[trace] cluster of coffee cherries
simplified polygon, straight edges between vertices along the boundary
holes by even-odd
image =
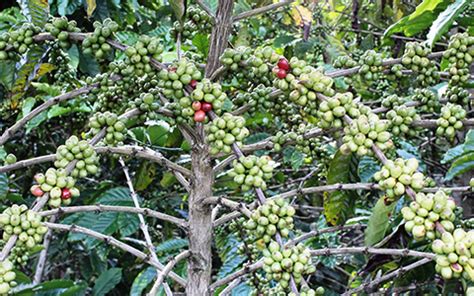
[[[339,128],[343,127],[344,123],[342,118],[347,114],[352,117],[356,118],[359,114],[359,109],[357,105],[353,100],[353,95],[349,92],[345,93],[338,93],[334,96],[330,98],[326,101],[320,102],[318,110],[317,117],[320,121],[318,123],[321,128]]]
[[[418,102],[421,104],[420,105],[416,107],[419,108],[422,112],[431,113],[436,112],[439,108],[440,105],[438,97],[436,93],[429,89],[423,88],[420,89],[416,89],[411,97],[412,102],[413,101]]]
[[[138,40],[133,46],[129,46],[125,51],[127,58],[125,61],[127,65],[126,72],[130,75],[142,76],[142,75],[156,71],[149,62],[153,59],[160,62],[162,58],[161,55],[164,49],[159,37],[152,37],[145,35],[141,35]]]
[[[273,77],[271,69],[271,65],[276,65],[281,58],[281,56],[274,51],[272,47],[267,46],[262,48],[258,48],[254,51],[254,55],[250,56],[247,64],[251,65],[250,70],[242,74],[246,75],[247,80],[254,84],[258,83],[262,84],[266,86],[271,86],[272,84]]]
[[[347,55],[341,55],[337,57],[333,63],[333,66],[336,68],[352,68],[357,66],[358,64],[356,61],[349,56]]]
[[[25,54],[34,42],[33,37],[34,35],[39,33],[41,30],[40,28],[30,23],[24,23],[20,28],[4,34],[0,36],[0,61],[14,58],[16,53],[17,54],[21,55]],[[13,51],[6,51],[7,45],[11,45],[13,47]]]
[[[41,223],[41,216],[37,213],[29,209],[25,204],[19,205],[14,204],[10,207],[5,209],[0,216],[0,227],[3,231],[3,240],[7,242],[12,235],[18,235],[18,240],[16,245],[20,246],[24,246],[29,249],[35,248],[36,244],[41,242],[45,233],[47,232],[47,228]]]
[[[427,57],[431,52],[431,49],[427,46],[417,42],[410,42],[406,44],[404,53],[402,57],[402,64],[406,67],[410,69],[417,74],[417,81],[419,81],[422,86],[432,85],[436,83],[439,79],[439,75],[437,72],[437,68],[434,62],[429,60]]]
[[[468,33],[458,33],[451,36],[448,46],[448,49],[444,52],[443,57],[448,60],[449,64],[448,69],[449,74],[450,72],[450,78],[449,85],[463,84],[469,80],[470,73],[469,68],[473,61],[474,51],[474,37],[469,35]]]
[[[455,85],[449,85],[444,95],[451,103],[459,104],[464,106],[468,106],[469,104],[469,91],[463,87]]]
[[[414,120],[420,120],[421,118],[414,107],[408,107],[404,105],[400,105],[395,107],[391,110],[386,113],[386,118],[390,121],[391,127],[390,127],[392,135],[398,136],[413,137],[417,135],[418,129],[410,126]]]
[[[10,260],[6,259],[5,260],[0,262],[0,295],[8,295],[11,289],[12,288],[17,286],[17,282],[15,281],[16,277],[16,274],[13,269],[14,269],[14,265]]]
[[[107,39],[112,37],[114,33],[118,31],[119,27],[117,23],[108,18],[102,22],[96,21],[93,23],[94,31],[91,35],[85,38],[82,43],[83,52],[86,54],[93,55],[97,60],[101,60],[105,58],[112,51],[112,47],[107,43]]]
[[[212,110],[218,115],[220,115],[224,102],[227,98],[226,93],[222,91],[222,86],[218,83],[213,83],[207,78],[196,84],[194,89],[191,94],[191,98],[193,101],[191,107],[194,112],[193,118],[195,122],[203,122],[206,118],[206,113]]]
[[[159,95],[156,89],[151,89],[150,92],[143,92],[131,102],[131,105],[139,109],[142,113],[140,118],[144,120],[149,119],[156,119],[158,114],[157,113],[160,107],[158,95]]]
[[[373,155],[371,147],[375,145],[383,151],[387,150],[393,147],[393,143],[390,139],[391,135],[388,131],[389,125],[388,121],[380,120],[376,114],[370,113],[367,115],[363,114],[351,122],[349,126],[344,127],[344,134],[343,141],[345,143],[340,146],[341,153],[348,154],[352,152],[357,154],[358,156]]]
[[[214,155],[220,152],[229,153],[232,151],[232,145],[235,144],[240,147],[242,146],[242,142],[249,134],[249,130],[245,126],[245,119],[240,116],[235,116],[230,113],[224,113],[222,116],[217,118],[205,126],[207,134],[207,139],[209,143],[210,147],[210,153]]]
[[[378,80],[383,69],[382,65],[383,61],[382,55],[373,50],[367,50],[361,57],[359,61],[360,68],[359,73],[364,79],[369,81],[372,80]]]
[[[438,118],[436,122],[437,124],[436,135],[441,137],[444,136],[449,140],[453,140],[455,136],[457,130],[462,129],[463,125],[463,121],[466,117],[467,113],[465,109],[460,105],[448,103],[441,108],[440,118]]]
[[[168,69],[164,69],[160,71],[158,75],[159,81],[158,85],[162,90],[164,96],[168,99],[178,101],[185,96],[185,87],[189,86],[191,89],[196,86],[197,82],[202,79],[202,74],[194,63],[183,58],[177,62],[172,64]],[[188,104],[185,104],[181,107],[185,108],[188,107]]]
[[[437,221],[441,224],[446,231],[450,231],[454,230],[454,226],[453,222],[455,218],[454,209],[455,211],[456,206],[453,200],[443,191],[438,191],[434,194],[417,193],[415,201],[413,201],[407,206],[402,208],[401,211],[402,215],[405,220],[405,228],[407,232],[411,233],[416,240],[420,240],[426,237],[431,240],[435,240],[436,236],[435,230]]]
[[[223,66],[232,71],[237,71],[243,67],[249,65],[248,61],[251,56],[252,52],[250,48],[244,46],[240,46],[235,48],[227,48],[220,57],[220,61],[223,65]],[[262,63],[263,65],[263,60]],[[267,69],[268,72],[268,68]]]
[[[322,287],[317,287],[316,289],[312,289],[307,286],[303,286],[299,292],[299,295],[302,296],[313,296],[324,295],[325,291],[326,290]],[[292,296],[298,296],[293,292],[291,292],[287,295]]]
[[[235,182],[240,185],[243,191],[247,191],[254,187],[259,188],[266,190],[267,186],[265,181],[271,179],[273,175],[273,170],[275,166],[275,162],[268,156],[264,156],[258,157],[254,155],[250,155],[248,156],[243,156],[233,162],[233,169],[228,172],[229,176],[233,177]]]
[[[420,172],[417,172],[419,165],[417,158],[412,158],[405,160],[401,158],[397,158],[395,161],[389,160],[382,166],[381,170],[374,174],[374,178],[382,189],[386,191],[387,197],[393,200],[404,194],[405,194],[406,188],[408,186],[415,190],[419,190],[424,187],[425,179],[424,175]]]
[[[273,236],[278,232],[283,237],[288,237],[290,231],[294,228],[293,217],[295,214],[295,209],[288,202],[281,198],[275,200],[269,199],[263,205],[259,206],[252,214],[249,220],[245,221],[243,225],[248,231],[250,236],[254,237],[256,241],[262,239],[265,244],[267,244],[271,242]]]
[[[79,140],[77,136],[72,136],[66,140],[65,144],[58,147],[56,151],[56,160],[54,164],[56,168],[61,168],[65,169],[71,162],[75,161],[74,168],[71,173],[71,177],[79,177],[84,178],[89,175],[93,175],[97,174],[99,169],[98,166],[99,158],[96,152],[92,146],[88,141],[84,140]]]
[[[284,58],[280,58],[278,62],[272,71],[275,73],[279,80],[280,79],[285,79],[287,75],[291,68],[290,64],[287,59],[283,57]]]
[[[79,189],[75,187],[75,179],[67,174],[66,170],[60,169],[49,168],[45,174],[39,173],[34,176],[34,179],[37,184],[33,185],[30,190],[33,195],[37,197],[42,197],[45,192],[49,192],[49,198],[48,203],[51,207],[56,208],[61,206],[61,204],[68,205],[71,203],[71,197],[78,197],[80,193]]]
[[[102,140],[105,145],[112,146],[118,146],[123,144],[127,130],[125,122],[125,119],[120,118],[114,113],[108,111],[103,113],[99,112],[90,117],[89,122],[90,130],[88,134],[89,137],[94,136],[100,132],[103,127],[106,127],[106,134],[103,140]]]
[[[297,284],[301,283],[304,275],[310,274],[315,272],[315,267],[312,262],[309,250],[302,244],[285,249],[281,248],[277,242],[273,241],[268,246],[268,248],[262,251],[264,264],[263,269],[266,273],[267,278],[270,280],[275,280],[284,289],[288,288],[291,276]]]
[[[434,240],[432,244],[432,249],[435,254],[436,252],[436,262],[435,269],[444,279],[448,280],[452,278],[460,278],[461,276],[468,281],[474,281],[474,261],[472,248],[474,241],[474,230],[467,232],[460,228],[456,228],[452,233],[447,231],[441,234],[441,239]]]
[[[71,46],[69,39],[69,33],[76,33],[81,31],[77,26],[77,22],[73,20],[69,21],[65,16],[60,18],[55,18],[49,23],[45,24],[45,28],[47,32],[48,32],[57,39],[60,47],[66,50]]]
[[[257,111],[266,112],[274,107],[274,102],[270,98],[270,94],[272,91],[272,87],[267,87],[263,84],[259,84],[258,86],[253,89],[249,92],[245,91],[240,92],[234,97],[233,102],[235,105],[240,106],[248,105],[250,108],[248,111],[250,115],[254,115]]]
[[[188,20],[181,25],[178,21],[174,23],[170,33],[176,36],[177,32],[181,32],[183,37],[189,39],[193,38],[198,32],[209,33],[212,28],[212,19],[205,11],[194,5],[190,5],[186,10],[186,15]]]
[[[387,96],[382,99],[381,105],[386,108],[391,108],[402,105],[406,102],[406,99],[395,94],[392,94]]]

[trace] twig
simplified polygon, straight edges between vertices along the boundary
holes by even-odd
[[[242,277],[241,277],[232,281],[226,288],[222,290],[219,296],[226,296],[230,294],[234,288],[238,286],[242,280]]]
[[[431,260],[437,256],[433,253],[429,253],[425,252],[414,251],[407,249],[391,249],[383,248],[361,247],[345,247],[343,248],[328,248],[313,250],[310,251],[311,255],[316,256],[325,256],[347,254],[357,254],[361,253],[366,254],[378,254],[387,255],[400,256],[407,257],[405,256],[422,257],[427,258]]]
[[[241,269],[223,278],[216,281],[210,286],[209,290],[212,291],[221,286],[233,281],[234,280],[242,276],[254,271],[263,267],[263,259],[262,259],[251,265],[245,266]]]
[[[198,5],[210,16],[213,24],[215,24],[216,18],[214,14],[210,8],[201,0],[195,0]]]
[[[285,247],[287,247],[295,245],[299,243],[312,237],[318,236],[318,235],[326,233],[330,233],[340,231],[361,229],[363,225],[357,224],[353,225],[339,226],[325,228],[308,232],[289,241],[285,244]]]
[[[207,198],[202,202],[205,204],[213,204],[222,205],[233,210],[239,211],[240,212],[245,215],[245,216],[250,217],[252,213],[246,206],[244,203],[232,201],[221,196],[215,196]]]
[[[149,293],[146,295],[150,296],[154,296],[157,295],[158,290],[162,283],[163,283],[164,279],[178,262],[190,256],[190,252],[191,251],[187,250],[182,252],[173,258],[167,263],[162,271],[158,273],[157,279]]]
[[[286,0],[276,3],[261,7],[248,11],[241,13],[233,17],[231,21],[236,22],[242,19],[247,18],[273,10],[277,9],[284,6],[288,5],[296,1],[294,0]]]
[[[134,213],[155,218],[161,220],[169,222],[175,224],[183,229],[187,229],[187,224],[185,220],[166,214],[147,208],[140,208],[125,206],[120,206],[104,205],[96,204],[98,205],[75,206],[61,207],[54,209],[39,212],[37,213],[44,217],[59,214],[68,214],[82,212],[113,212]]]
[[[432,261],[432,258],[424,258],[404,267],[400,267],[400,268],[381,277],[373,280],[368,283],[363,284],[358,287],[347,292],[343,294],[347,296],[357,294],[362,291],[365,290],[369,290],[374,287],[375,287],[384,282],[394,277],[397,277],[406,272],[428,263]]]
[[[49,247],[52,237],[52,233],[51,229],[48,229],[48,230],[44,237],[43,244],[43,248],[40,253],[33,281],[33,284],[38,285],[41,281],[46,261]],[[54,223],[57,217],[56,216],[52,216],[49,221],[49,222]]]
[[[101,233],[80,226],[74,225],[60,224],[45,222],[43,224],[50,229],[67,232],[72,232],[81,233],[95,238],[120,249],[131,254],[149,264],[159,269],[163,269],[164,267],[161,263],[154,260],[148,255],[133,247],[118,240],[113,237],[105,235]],[[186,285],[186,281],[180,276],[175,273],[171,272],[170,277],[183,287]]]
[[[138,214],[139,219],[140,223],[139,226],[143,233],[148,251],[153,260],[159,262],[157,255],[148,230],[148,226],[142,214]],[[130,191],[130,195],[133,201],[135,208],[141,209],[136,192],[133,186],[129,173],[128,168],[125,163],[122,157],[120,156],[119,161],[122,167],[126,180],[128,186]],[[161,272],[157,268],[157,273]]]

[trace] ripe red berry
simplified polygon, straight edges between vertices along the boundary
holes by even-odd
[[[197,111],[201,110],[202,106],[201,102],[197,101],[194,101],[192,104],[192,109],[196,111]]]
[[[208,112],[212,110],[212,104],[207,102],[203,102],[201,108],[202,111],[207,112]]]
[[[40,187],[39,185],[33,185],[30,190],[33,195],[37,197],[39,197],[43,196],[44,192],[43,191]]]
[[[73,196],[72,195],[69,188],[63,188],[62,190],[61,199],[65,199],[63,200],[69,199]]]
[[[284,70],[287,71],[290,69],[290,66],[287,59],[283,58],[281,58],[277,64],[279,68]]]
[[[203,122],[205,120],[206,114],[204,111],[200,110],[198,111],[196,111],[194,115],[194,121],[199,122]]]
[[[198,81],[197,83],[197,80],[190,80],[192,81],[188,84],[194,89],[195,89],[197,85]]]
[[[287,76],[287,72],[285,70],[281,69],[277,72],[277,76],[279,79],[283,79]]]

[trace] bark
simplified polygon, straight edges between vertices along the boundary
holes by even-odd
[[[216,14],[216,23],[213,28],[211,34],[210,45],[206,67],[205,74],[206,72],[206,77],[211,77],[212,74],[219,68],[220,64],[219,58],[226,48],[227,48],[228,40],[232,30],[232,15],[234,4],[234,0],[219,0],[219,5]]]
[[[208,148],[201,137],[200,141],[194,144],[191,155],[192,161],[192,173],[193,175],[189,200],[189,248],[191,255],[188,261],[188,278],[186,290],[186,295],[191,296],[201,296],[208,295],[208,289],[211,283],[212,257],[212,210],[210,206],[203,201],[212,196],[213,174]]]

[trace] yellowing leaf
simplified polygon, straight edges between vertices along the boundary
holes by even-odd
[[[97,5],[96,4],[96,0],[89,0],[85,1],[87,2],[87,14],[89,18],[93,13],[95,10]]]
[[[312,13],[309,9],[303,6],[299,5],[292,7],[291,13],[296,25],[300,26],[304,24],[310,24],[312,21],[313,14]]]
[[[36,78],[38,78],[52,71],[56,68],[54,65],[48,63],[45,63],[41,64],[37,71],[36,76]]]

